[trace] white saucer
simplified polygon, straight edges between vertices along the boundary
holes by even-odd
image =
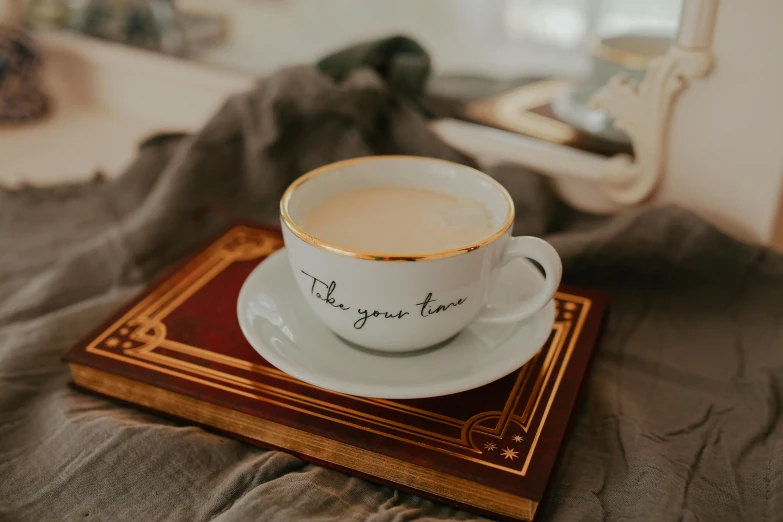
[[[265,260],[249,275],[239,294],[237,311],[240,327],[251,345],[267,361],[281,370],[303,381],[337,392],[366,397],[404,399],[439,396],[475,388],[496,380],[516,370],[533,357],[546,341],[552,330],[555,314],[554,301],[529,319],[510,325],[471,325],[451,340],[439,347],[403,354],[387,354],[365,350],[348,344],[330,331],[315,315],[301,296],[288,262],[286,250],[282,249]],[[515,260],[502,270],[500,282],[489,303],[500,305],[534,293],[543,283],[543,276],[528,262]]]

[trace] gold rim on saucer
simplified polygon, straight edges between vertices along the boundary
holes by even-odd
[[[388,155],[386,156],[373,156],[339,161],[320,167],[305,174],[294,181],[286,190],[281,200],[280,207],[281,218],[285,226],[298,238],[315,247],[343,256],[366,260],[381,261],[421,261],[432,260],[450,257],[473,251],[488,245],[506,233],[513,225],[515,213],[513,201],[505,188],[498,182],[483,172],[464,165],[440,159],[402,155]],[[508,205],[506,218],[500,228],[491,235],[471,244],[451,249],[423,254],[395,254],[367,251],[339,246],[322,240],[308,233],[295,223],[290,216],[288,209],[289,203],[294,193],[298,187],[317,176],[337,168],[365,162],[382,161],[388,160],[410,160],[435,162],[472,170],[476,174],[492,184],[499,189],[504,196]]]

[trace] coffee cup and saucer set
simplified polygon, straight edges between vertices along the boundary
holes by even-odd
[[[441,160],[403,156],[377,156],[333,163],[301,176],[287,189],[281,201],[281,220],[285,247],[264,260],[247,278],[239,294],[237,308],[239,324],[250,345],[273,366],[305,382],[340,393],[376,398],[409,399],[446,395],[482,386],[517,370],[539,351],[551,334],[555,316],[554,296],[561,280],[562,264],[554,247],[536,237],[511,237],[515,206],[508,192],[496,180],[470,167]],[[543,267],[544,275],[530,260]]]

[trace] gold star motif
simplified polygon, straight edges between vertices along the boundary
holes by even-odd
[[[576,309],[577,307],[577,305],[575,303],[571,302],[567,302],[565,305],[565,309],[568,310],[572,311]]]
[[[496,450],[496,445],[493,443],[489,442],[484,445],[484,448],[488,451],[493,451],[495,448]]]
[[[120,334],[123,335],[127,335],[129,333],[129,329],[127,328],[121,328],[119,331]]]
[[[129,349],[133,346],[131,342],[127,341],[123,343],[122,346],[123,349]]]
[[[503,455],[505,459],[509,459],[513,460],[514,458],[518,458],[518,452],[511,448],[507,448],[502,451],[502,455]]]
[[[119,340],[115,338],[109,338],[105,343],[106,346],[111,347],[117,346],[119,344]]]
[[[524,440],[523,437],[517,434],[512,437],[513,440],[518,443],[522,442]]]
[[[569,312],[565,312],[563,315],[563,317],[565,320],[569,320],[573,318],[573,314]]]

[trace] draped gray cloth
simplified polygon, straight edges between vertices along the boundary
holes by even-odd
[[[159,136],[143,144],[135,161],[120,179],[67,186],[0,191],[0,520],[88,520],[355,521],[477,520],[481,518],[306,462],[281,452],[267,451],[68,389],[69,371],[59,358],[66,349],[138,293],[158,273],[193,250],[234,216],[276,222],[278,199],[286,186],[305,171],[335,160],[370,154],[414,154],[472,163],[471,159],[450,149],[429,132],[419,113],[389,91],[373,70],[360,69],[339,82],[309,66],[282,71],[245,94],[230,99],[200,133],[187,136]],[[611,310],[580,409],[543,515],[546,520],[753,521],[783,520],[783,258],[763,248],[734,241],[690,213],[675,207],[646,207],[607,219],[584,216],[558,201],[543,177],[508,165],[491,171],[514,195],[518,209],[515,233],[542,235],[556,246],[564,260],[565,282],[602,289],[612,296]]]

